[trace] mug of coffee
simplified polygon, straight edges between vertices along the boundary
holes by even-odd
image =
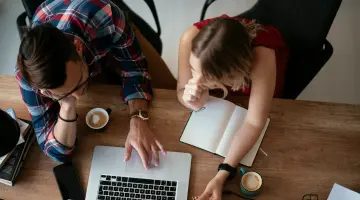
[[[252,171],[247,171],[245,168],[241,167],[240,170],[241,178],[240,187],[243,194],[247,196],[254,196],[258,194],[262,185],[262,179],[259,173]]]
[[[87,113],[86,118],[86,124],[92,129],[96,131],[100,131],[104,130],[109,121],[111,110],[110,108],[105,109],[101,108],[94,108]]]

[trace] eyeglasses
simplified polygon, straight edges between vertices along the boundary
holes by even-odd
[[[91,74],[83,83],[79,84],[72,90],[63,96],[61,97],[55,97],[58,96],[54,94],[47,90],[46,90],[42,93],[47,96],[52,98],[55,102],[57,102],[69,96],[76,91],[85,85],[87,85],[89,81],[92,77]],[[80,81],[82,79],[81,77]]]
[[[60,97],[58,95],[54,94],[48,90],[47,89],[42,92],[44,95],[49,97],[53,99],[53,101],[57,102],[69,96],[73,93],[78,90],[84,86],[88,87],[88,84],[90,80],[91,79],[99,73],[91,73],[87,79],[84,82],[80,83],[83,77],[82,73],[81,72],[81,76],[79,81],[76,87],[66,94]],[[86,89],[88,88],[84,88],[84,92]],[[83,62],[83,66],[85,66],[84,64]]]

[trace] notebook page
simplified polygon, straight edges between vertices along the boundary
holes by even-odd
[[[360,194],[344,187],[335,183],[328,198],[328,200],[360,200]]]
[[[224,134],[220,142],[216,151],[216,154],[220,155],[224,157],[226,156],[229,150],[231,142],[232,142],[233,138],[244,123],[247,112],[247,110],[241,107],[237,106],[236,107],[232,115],[224,132]]]
[[[229,150],[232,140],[236,133],[236,131],[240,129],[244,122],[246,116],[247,110],[238,106],[236,106],[233,116],[232,116],[228,125],[226,129],[222,140],[219,145],[215,153],[224,157],[226,156]],[[268,118],[263,129],[261,134],[256,142],[252,148],[244,157],[240,162],[242,164],[246,166],[251,167],[255,158],[263,138],[265,134],[270,121],[270,119]]]
[[[224,131],[231,116],[235,108],[235,104],[225,100],[213,97],[210,97],[204,109],[200,111],[193,112],[190,118],[180,139],[180,141],[197,147],[211,152],[215,152],[218,145],[223,135]]]

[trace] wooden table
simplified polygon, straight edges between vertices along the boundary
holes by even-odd
[[[319,195],[319,199],[326,199],[332,187],[335,182],[360,192],[360,106],[340,104],[310,102],[275,99],[272,104],[270,116],[271,122],[261,147],[269,156],[259,152],[251,169],[258,171],[263,177],[264,183],[261,194],[255,199],[278,200],[301,200],[304,194],[315,193]],[[74,157],[74,162],[79,172],[82,185],[86,188],[90,168],[93,149],[95,145],[123,146],[129,129],[128,108],[120,99],[119,92],[120,86],[100,85],[92,85],[88,93],[78,104],[79,119],[78,124],[78,133],[79,142]],[[188,152],[193,155],[189,193],[189,196],[198,195],[202,192],[208,182],[216,173],[216,169],[222,158],[190,146],[180,143],[179,139],[190,112],[177,101],[175,91],[161,90],[155,90],[155,97],[150,109],[150,125],[168,151]],[[17,199],[38,200],[61,199],[60,193],[51,169],[58,164],[52,161],[43,154],[35,142],[31,148],[23,168],[14,187],[0,185],[0,198],[8,200]],[[13,77],[0,76],[0,109],[14,108],[18,117],[29,119],[29,114],[20,96],[18,87]],[[87,128],[84,122],[84,116],[92,107],[109,107],[113,110],[108,128],[105,133],[94,133]],[[236,188],[239,183],[239,177],[227,186]],[[246,98],[239,98],[240,103],[246,104]],[[239,199],[229,195],[223,199]]]

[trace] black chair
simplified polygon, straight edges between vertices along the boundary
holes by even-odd
[[[287,66],[285,81],[285,87],[281,98],[295,99],[310,82],[330,58],[333,52],[333,47],[326,38],[340,5],[343,0],[259,0],[252,8],[237,16],[249,19],[255,19],[260,23],[264,25],[269,25],[273,26],[279,30],[290,49],[290,57]],[[203,7],[200,20],[203,20],[208,8],[215,0],[206,0]]]
[[[121,0],[113,0],[113,2],[121,8],[127,15],[132,23],[137,26],[140,31],[143,35],[152,45],[161,56],[162,50],[162,42],[160,37],[161,33],[161,29],[160,24],[155,5],[153,0],[144,0],[150,9],[155,20],[157,28],[157,32],[147,23],[138,15],[133,11]],[[23,5],[26,11],[19,15],[17,19],[17,26],[20,37],[21,38],[31,25],[26,22],[26,18],[28,18],[30,22],[37,8],[45,0],[22,0]]]

